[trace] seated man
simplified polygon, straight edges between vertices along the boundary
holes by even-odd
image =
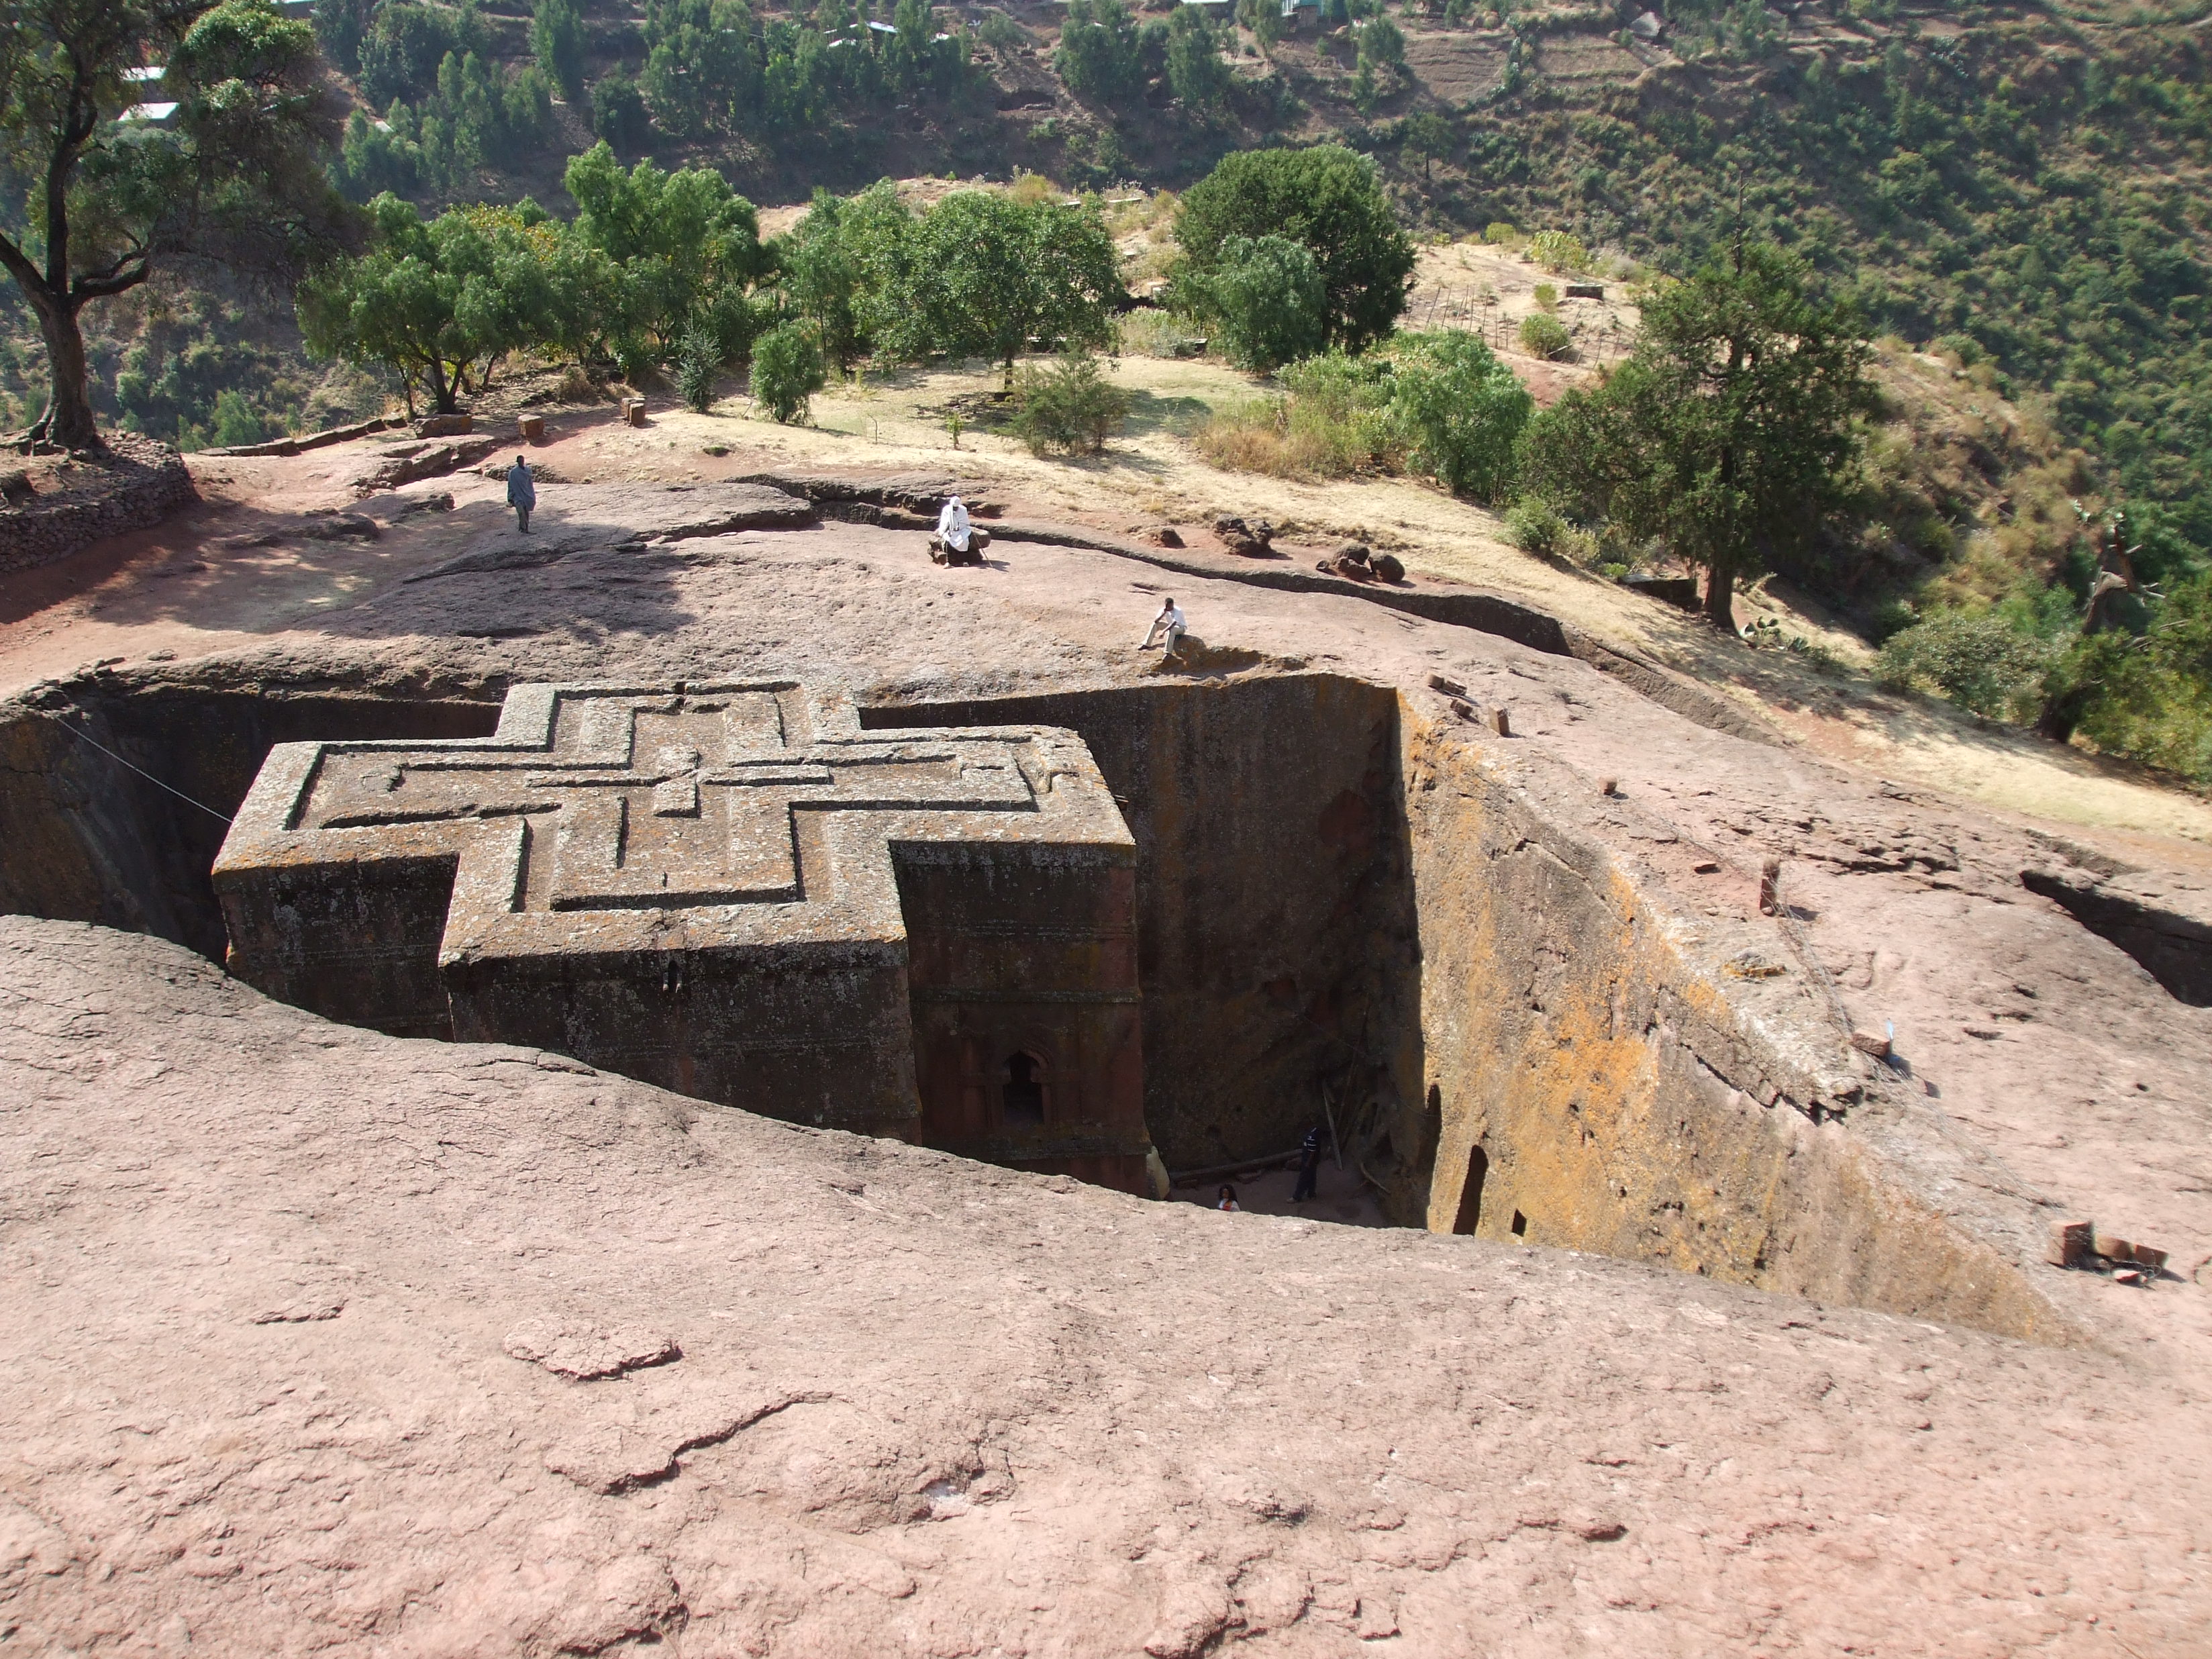
[[[932,545],[933,556],[949,565],[981,565],[982,548],[988,544],[988,534],[973,528],[966,507],[956,494],[949,497],[941,511]]]
[[[1154,618],[1139,649],[1149,649],[1159,637],[1164,635],[1164,656],[1171,658],[1177,654],[1186,630],[1185,615],[1172,597],[1164,597],[1162,610]]]

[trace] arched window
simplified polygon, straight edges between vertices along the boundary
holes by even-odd
[[[1038,1057],[1025,1051],[1015,1051],[1006,1061],[1006,1079],[1001,1092],[1003,1124],[1009,1128],[1042,1127],[1044,1120],[1043,1063]]]

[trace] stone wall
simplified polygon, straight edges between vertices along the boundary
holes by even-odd
[[[496,722],[499,705],[443,692],[376,697],[320,687],[217,686],[102,673],[63,686],[40,687],[0,706],[0,843],[10,850],[0,862],[0,910],[93,922],[162,935],[219,962],[225,951],[224,925],[208,875],[234,811],[273,744],[320,737],[453,738],[487,735]],[[104,749],[161,780],[167,790],[101,752]]]
[[[127,434],[111,437],[112,457],[98,477],[87,479],[68,491],[33,496],[21,505],[0,505],[0,575],[53,562],[105,538],[152,526],[198,497],[182,458],[169,447]]]
[[[1705,940],[1587,841],[1486,769],[1481,751],[1407,717],[1406,759],[1420,932],[1426,1103],[1437,1145],[1425,1218],[1430,1229],[1621,1256],[1761,1288],[2050,1340],[2070,1331],[2021,1271],[2026,1233],[2002,1217],[1966,1214],[1956,1194],[1970,1184],[1934,1178],[1959,1152],[1933,1121],[1864,1077],[1853,1087],[1843,1045],[1820,1054],[1817,1009],[1747,1006],[1768,994],[1727,976],[1719,960],[1739,939]]]
[[[1399,768],[1398,698],[1385,687],[1318,673],[1212,685],[1177,684],[862,709],[865,726],[1032,723],[1066,726],[1083,737],[1137,840],[1139,951],[1145,1004],[1146,1121],[1171,1170],[1195,1169],[1285,1151],[1324,1115],[1323,1085],[1340,1114],[1364,1121],[1417,1100],[1421,1072],[1413,899]]]

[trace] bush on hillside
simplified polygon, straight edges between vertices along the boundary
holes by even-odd
[[[823,389],[827,379],[823,357],[812,330],[805,325],[787,323],[767,331],[754,343],[750,378],[750,393],[756,403],[781,424],[805,421],[810,413],[811,394]]]
[[[1883,684],[1899,690],[1933,690],[1973,713],[1994,720],[2022,724],[2033,719],[2042,705],[2045,678],[2058,654],[2051,642],[2018,631],[1996,611],[1945,611],[1892,636],[1881,648],[1876,675]]]
[[[1393,464],[1398,440],[1388,411],[1389,366],[1382,361],[1330,353],[1287,366],[1278,375],[1286,394],[1224,406],[1192,435],[1194,446],[1213,465],[1299,480],[1343,477]]]
[[[1556,361],[1564,357],[1571,348],[1571,339],[1565,325],[1555,318],[1539,312],[1525,318],[1518,329],[1517,340],[1523,351],[1531,356],[1548,361]]]
[[[1531,239],[1528,248],[1530,257],[1547,270],[1556,274],[1583,271],[1589,268],[1589,254],[1583,242],[1570,233],[1556,229],[1548,229],[1539,233]]]
[[[1530,392],[1475,334],[1452,331],[1431,335],[1403,337],[1394,349],[1390,403],[1391,416],[1407,441],[1407,462],[1413,470],[1434,477],[1455,493],[1492,501],[1510,489],[1514,480],[1516,444],[1535,407]]]
[[[1571,528],[1567,520],[1554,504],[1540,498],[1525,497],[1511,505],[1505,515],[1506,538],[1521,550],[1541,557],[1559,554]]]
[[[1097,358],[1073,351],[1064,356],[1049,369],[1024,366],[1015,386],[1018,410],[1013,426],[1034,454],[1042,455],[1054,449],[1068,454],[1098,454],[1127,416],[1130,396],[1102,376]]]

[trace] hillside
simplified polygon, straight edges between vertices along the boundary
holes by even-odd
[[[1133,291],[1149,293],[1175,258],[1173,195],[1232,149],[1339,140],[1369,154],[1423,250],[1407,325],[1480,329],[1545,402],[1631,345],[1640,280],[1680,269],[1732,236],[1771,237],[1801,253],[1880,337],[1886,413],[1855,527],[1785,574],[1829,599],[1859,635],[1875,641],[1934,607],[2008,605],[2018,628],[2046,636],[2080,606],[2097,571],[2087,526],[2124,504],[2138,574],[2154,590],[2203,568],[2212,537],[2204,175],[2212,118],[2203,74],[2204,9],[1966,5],[1910,10],[1878,0],[1774,10],[1681,1],[1663,9],[1416,5],[1382,16],[1370,0],[1328,0],[1288,20],[1247,3],[1129,13],[1117,5],[746,5],[744,0],[509,0],[460,5],[319,0],[315,24],[354,112],[332,179],[356,200],[391,188],[425,208],[528,197],[565,216],[564,161],[604,136],[624,159],[714,167],[763,209],[763,234],[789,229],[814,190],[852,191],[889,174],[910,198],[1020,175],[1103,195]],[[307,359],[284,294],[244,289],[226,273],[182,270],[93,315],[96,395],[118,422],[198,448],[378,411],[393,389],[375,374]],[[1545,273],[1518,257],[1536,229],[1577,236],[1607,299],[1565,305],[1572,363],[1517,356],[1512,333]],[[10,295],[0,397],[15,420],[36,410],[42,366],[34,331]],[[2118,746],[2196,775],[2191,724],[2178,734]]]

